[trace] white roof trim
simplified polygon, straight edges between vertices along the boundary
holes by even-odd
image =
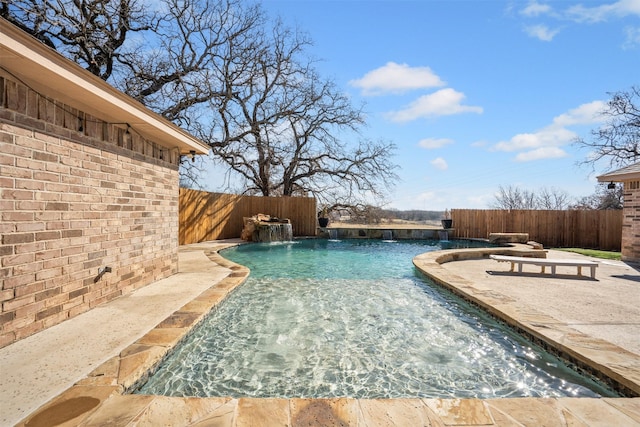
[[[599,182],[620,182],[640,179],[640,162],[638,162],[633,164],[613,171],[596,177]]]

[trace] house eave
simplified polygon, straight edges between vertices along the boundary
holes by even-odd
[[[194,151],[198,154],[207,154],[209,149],[207,145],[158,114],[151,111],[138,101],[119,91],[98,77],[63,57],[57,52],[0,17],[0,66],[33,90],[108,122],[129,125],[133,131],[150,140],[169,149],[178,148],[181,154],[187,154]]]
[[[626,174],[608,174],[602,175],[597,177],[598,182],[603,182],[601,183],[610,182],[622,182],[634,180],[640,180],[640,173],[628,173]]]
[[[627,166],[596,177],[599,182],[622,182],[636,180],[640,180],[640,162],[638,162]]]

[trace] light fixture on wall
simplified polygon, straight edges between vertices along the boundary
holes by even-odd
[[[79,132],[84,132],[83,121],[82,117],[78,116],[78,120],[79,124],[78,129]]]
[[[132,136],[129,130],[130,129],[130,125],[127,123],[126,122],[127,128],[124,135],[123,136],[123,142],[128,145],[131,143]]]
[[[610,182],[607,186],[608,189],[611,190],[616,188],[616,184],[614,182]]]
[[[191,150],[190,153],[191,158],[192,162],[195,162],[195,156],[196,152],[195,150]]]

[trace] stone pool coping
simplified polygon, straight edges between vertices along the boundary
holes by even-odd
[[[213,425],[230,426],[263,425],[485,425],[640,425],[640,398],[575,399],[571,398],[459,399],[355,399],[347,398],[325,399],[181,398],[124,394],[139,384],[182,339],[212,310],[248,277],[249,270],[225,259],[218,254],[219,242],[198,245],[212,262],[228,268],[231,273],[186,304],[118,354],[105,362],[87,376],[28,416],[19,425],[157,425]],[[440,263],[485,254],[458,250],[424,254],[414,260],[416,266],[441,284],[447,283],[481,302],[480,296],[473,293],[468,281],[442,268]],[[588,347],[575,348],[578,354],[588,353]],[[509,255],[513,248],[499,248]]]
[[[474,248],[459,250],[447,250],[421,254],[413,259],[416,267],[432,280],[509,325],[533,341],[574,364],[580,369],[597,377],[625,396],[640,397],[640,356],[632,352],[599,338],[590,336],[571,327],[563,320],[554,318],[530,306],[518,306],[512,298],[494,290],[487,290],[475,286],[472,279],[462,277],[451,270],[444,268],[443,264],[450,262],[477,259],[488,259],[490,255],[545,257],[547,251],[532,249],[526,245],[513,244],[509,249],[497,248]],[[535,273],[526,275],[513,273],[514,281],[534,283],[549,276]]]

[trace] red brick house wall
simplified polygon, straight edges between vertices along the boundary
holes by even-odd
[[[86,311],[98,305],[177,272],[178,220],[178,151],[164,148],[133,133],[126,134],[126,126],[102,121],[31,90],[9,74],[0,75],[1,110],[0,115],[0,348]],[[112,272],[99,276],[99,269],[111,266]]]
[[[640,161],[597,177],[599,182],[612,184],[615,182],[623,182],[623,214],[621,240],[621,256],[623,261],[636,262],[640,262]]]
[[[640,180],[633,180],[631,181],[624,181],[624,198],[621,254],[624,261],[640,262]]]

